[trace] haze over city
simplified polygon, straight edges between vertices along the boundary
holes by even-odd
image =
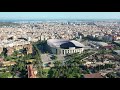
[[[0,20],[28,20],[43,19],[120,19],[120,12],[0,12]]]

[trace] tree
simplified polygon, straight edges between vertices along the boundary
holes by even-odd
[[[15,50],[13,54],[13,56],[15,56],[18,57],[16,56],[20,53],[19,52]]]
[[[43,77],[43,71],[41,58],[41,53],[36,44],[35,42],[33,45],[33,48],[35,53],[35,57],[34,58],[36,59],[35,64],[36,62],[35,66],[36,65],[38,71],[37,76],[41,78]]]
[[[78,53],[66,56],[65,59],[66,57],[66,61],[63,63],[59,61],[54,62],[54,67],[52,67],[49,71],[49,77],[52,78],[56,78],[54,77],[61,78],[81,78],[81,74],[87,74],[91,73],[90,69],[87,67],[83,66],[83,62],[82,59],[89,55],[93,54],[91,53],[84,52],[86,53],[82,54],[78,54]],[[97,68],[99,68],[98,66]]]
[[[6,72],[4,73],[0,73],[0,78],[10,78],[12,75],[11,76],[10,72]]]
[[[23,48],[23,54],[26,55],[27,55],[27,49],[25,48]]]
[[[13,66],[11,72],[12,70],[12,72],[15,76],[15,74],[18,70],[20,73],[20,77],[25,78],[27,77],[27,67],[25,61],[23,61],[19,60],[16,65]]]
[[[53,59],[56,60],[57,58],[58,57],[54,55]]]
[[[112,72],[105,75],[109,78],[116,78],[116,75]]]

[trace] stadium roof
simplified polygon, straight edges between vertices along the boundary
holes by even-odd
[[[70,47],[77,47],[75,48],[85,47],[85,46],[77,41],[73,40],[69,40],[61,39],[49,39],[47,42],[49,46],[54,47],[62,48],[67,49]]]

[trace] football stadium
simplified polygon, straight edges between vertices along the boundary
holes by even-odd
[[[85,46],[79,42],[74,40],[70,40],[60,39],[49,39],[48,41],[47,39],[48,51],[53,54],[64,55],[75,53],[82,53],[83,51]]]

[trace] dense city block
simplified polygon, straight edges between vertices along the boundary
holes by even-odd
[[[120,78],[120,20],[49,20],[42,20],[40,21],[24,21],[0,22],[0,78]]]

